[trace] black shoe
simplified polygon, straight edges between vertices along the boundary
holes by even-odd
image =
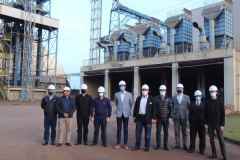
[[[189,148],[186,146],[184,146],[184,150],[189,151]]]
[[[108,146],[107,143],[104,143],[103,146],[106,147]]]
[[[57,146],[58,147],[62,146],[61,142],[60,144],[59,142]]]
[[[177,145],[176,145],[171,148],[173,149],[177,149],[181,147]]]
[[[202,151],[200,151],[200,154],[204,155],[205,153]]]
[[[227,160],[229,159],[225,156],[224,155],[223,160]]]
[[[131,149],[134,151],[139,150],[141,148],[139,147],[135,147]]]
[[[84,145],[88,145],[88,142],[84,142]]]
[[[94,143],[93,143],[89,145],[92,146],[98,145]]]
[[[164,146],[164,150],[169,150],[168,146]]]
[[[157,150],[161,147],[158,145],[153,149]]]
[[[48,142],[45,141],[43,144],[44,146],[49,144],[48,143]]]
[[[193,153],[195,151],[193,149],[189,149],[189,153]]]
[[[78,141],[74,144],[77,145],[81,144],[82,143]]]
[[[73,146],[69,143],[66,143],[67,146]]]
[[[149,148],[147,147],[143,150],[146,152],[150,151],[149,150]]]
[[[56,145],[55,141],[52,141],[51,143],[52,145]]]
[[[211,159],[217,158],[217,155],[216,154],[213,154],[208,158]]]

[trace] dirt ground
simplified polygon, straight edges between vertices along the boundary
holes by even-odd
[[[129,149],[127,150],[122,148],[116,149],[113,148],[116,143],[116,130],[117,132],[116,118],[112,116],[107,127],[107,137],[108,147],[103,147],[100,140],[98,146],[85,146],[83,145],[75,146],[77,135],[76,115],[74,113],[72,132],[71,144],[74,144],[70,147],[65,145],[61,147],[52,146],[52,145],[43,146],[43,134],[44,130],[43,123],[44,116],[43,111],[40,106],[40,102],[30,103],[8,102],[0,102],[0,160],[46,160],[50,159],[63,160],[88,159],[136,159],[140,160],[147,159],[154,159],[175,160],[179,159],[186,160],[198,160],[207,159],[211,154],[211,149],[208,136],[207,138],[205,155],[198,154],[198,139],[197,141],[195,153],[189,153],[182,149],[174,150],[170,148],[174,145],[175,140],[174,135],[173,124],[170,124],[169,133],[169,146],[170,150],[166,151],[161,148],[160,150],[154,150],[156,143],[156,125],[153,125],[152,129],[151,144],[150,152],[144,152],[144,135],[142,142],[141,150],[135,151],[130,150],[134,147],[135,141],[135,125],[133,122],[131,116],[129,123]],[[239,146],[226,142],[226,149],[229,160],[240,160],[240,146]],[[89,144],[92,142],[94,129],[92,121],[89,125]],[[219,147],[218,141],[216,140],[218,159],[222,159]],[[115,106],[113,104],[113,111],[115,110]]]

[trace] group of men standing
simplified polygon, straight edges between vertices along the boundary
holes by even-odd
[[[171,148],[176,149],[180,148],[180,127],[182,131],[183,148],[190,153],[195,152],[195,143],[197,132],[200,140],[199,147],[199,152],[203,155],[205,151],[206,129],[208,129],[212,151],[212,155],[208,158],[213,159],[217,157],[216,149],[214,139],[214,131],[216,130],[220,145],[223,158],[225,160],[227,159],[225,145],[223,137],[223,133],[225,122],[225,112],[222,100],[218,99],[217,96],[218,89],[214,85],[209,88],[211,98],[204,103],[201,101],[202,97],[202,92],[198,90],[194,93],[195,101],[190,103],[190,99],[188,95],[183,94],[184,90],[184,86],[181,84],[177,84],[177,94],[172,97],[172,99],[166,95],[167,88],[164,84],[159,87],[159,95],[155,97],[149,96],[149,86],[145,84],[142,87],[142,94],[136,100],[133,112],[133,120],[136,125],[136,141],[135,146],[132,150],[140,150],[143,128],[145,131],[145,147],[144,151],[149,151],[150,146],[151,132],[152,124],[156,123],[157,132],[156,133],[156,138],[157,144],[155,148],[156,150],[160,149],[161,143],[161,131],[163,127],[164,135],[163,148],[168,151],[168,131],[169,125],[173,120],[175,132],[175,145]],[[112,107],[109,99],[104,96],[105,90],[102,86],[98,88],[98,92],[99,96],[92,100],[92,96],[87,94],[87,84],[81,84],[81,94],[77,95],[75,101],[70,95],[70,88],[66,86],[63,90],[63,96],[58,98],[54,93],[55,89],[53,85],[48,86],[49,94],[42,99],[41,107],[44,109],[44,126],[45,130],[44,135],[44,141],[43,145],[47,145],[49,137],[49,129],[51,126],[51,139],[52,145],[55,145],[56,131],[57,113],[59,114],[58,119],[59,133],[57,146],[60,147],[62,144],[64,124],[65,125],[67,134],[66,139],[66,145],[71,146],[70,141],[71,135],[72,119],[75,108],[77,112],[78,137],[75,145],[81,144],[83,139],[83,144],[88,146],[88,134],[89,116],[94,125],[94,139],[90,146],[98,145],[99,130],[101,126],[101,140],[104,147],[108,146],[107,142],[106,129],[112,113]],[[126,83],[123,81],[119,81],[119,87],[120,91],[115,94],[115,101],[116,109],[114,113],[117,121],[117,145],[113,148],[117,149],[120,148],[122,125],[124,132],[124,148],[128,150],[128,129],[129,117],[132,117],[131,108],[133,104],[132,95],[131,93],[126,91]],[[190,147],[188,148],[187,130],[188,126],[188,120],[190,125]]]

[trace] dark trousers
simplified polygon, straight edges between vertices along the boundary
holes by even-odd
[[[213,154],[217,154],[216,149],[214,138],[214,130],[216,130],[220,146],[221,150],[222,156],[226,156],[225,142],[224,141],[223,133],[224,132],[220,131],[220,125],[208,125],[208,131],[210,139],[211,149],[212,147],[212,152]]]
[[[195,143],[197,134],[198,132],[199,140],[199,150],[200,152],[204,152],[205,151],[206,135],[206,128],[205,130],[204,125],[198,124],[190,124],[190,150],[193,150],[194,152],[195,148]]]
[[[167,146],[168,144],[168,131],[169,125],[168,118],[157,118],[157,122],[156,125],[157,129],[156,136],[157,142],[157,146],[160,146],[161,144],[161,131],[163,125],[164,135],[164,146]]]
[[[186,148],[188,146],[187,133],[187,119],[174,119],[175,136],[176,143],[175,145],[181,146],[180,145],[180,127],[181,125],[182,135],[183,144]]]
[[[119,144],[120,146],[121,140],[121,136],[122,124],[123,122],[124,132],[124,144],[127,144],[128,142],[128,127],[129,117],[124,117],[124,115],[121,116],[123,117],[117,117],[117,144]]]
[[[101,140],[103,144],[106,144],[107,143],[106,130],[107,124],[106,120],[107,116],[106,114],[104,115],[96,115],[95,113],[94,120],[94,125],[95,129],[94,134],[94,138],[93,143],[96,144],[98,143],[99,130],[101,126],[102,135],[101,133]]]
[[[83,137],[84,143],[87,143],[88,139],[88,128],[89,120],[89,116],[77,116],[77,123],[78,127],[77,131],[78,135],[78,142],[82,143],[80,142],[82,142],[82,137]],[[83,136],[82,136],[82,132],[83,132]],[[83,127],[83,131],[82,130]]]
[[[44,135],[44,141],[48,142],[49,140],[49,129],[51,126],[51,140],[52,142],[55,141],[56,135],[56,130],[57,116],[49,116],[51,117],[45,116],[44,119],[44,130],[45,128]]]
[[[142,136],[143,126],[145,129],[145,147],[148,148],[150,147],[150,143],[151,133],[152,124],[147,124],[146,121],[146,116],[139,115],[137,120],[136,129],[136,141],[135,145],[136,147],[140,147],[141,146],[141,142]]]

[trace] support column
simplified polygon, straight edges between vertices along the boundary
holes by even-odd
[[[117,62],[117,60],[118,54],[117,56],[118,48],[118,41],[114,41],[113,55],[113,62]]]
[[[143,45],[144,35],[139,35],[139,49],[138,47],[139,51],[139,59],[143,58]]]
[[[36,76],[41,76],[41,68],[42,52],[42,30],[40,27],[38,30],[38,35],[37,50],[37,59],[36,63],[38,65],[36,65],[37,67],[36,72]],[[40,87],[40,79],[37,79],[36,82],[36,87]]]
[[[105,93],[105,97],[109,98],[109,70],[105,70],[104,83]]]
[[[81,85],[84,84],[84,72],[81,72],[80,70],[80,87],[79,94],[81,94]]]
[[[236,92],[236,77],[235,62],[235,58],[233,57],[227,57],[229,58],[224,58],[224,105],[227,106],[233,106],[234,111],[236,111]]]
[[[140,89],[139,91],[140,82],[139,69],[139,67],[134,67],[134,88],[133,97],[134,101],[135,101],[139,94]]]
[[[172,95],[175,95],[176,93],[176,87],[180,80],[178,69],[179,65],[178,63],[172,63]]]
[[[209,39],[210,49],[215,49],[215,27],[214,29],[215,25],[215,20],[209,20]]]
[[[16,35],[16,51],[14,57],[15,61],[14,62],[14,86],[17,86],[18,78],[19,62],[20,45],[20,24],[18,23],[16,23],[16,28],[17,26],[16,30],[17,28]]]

